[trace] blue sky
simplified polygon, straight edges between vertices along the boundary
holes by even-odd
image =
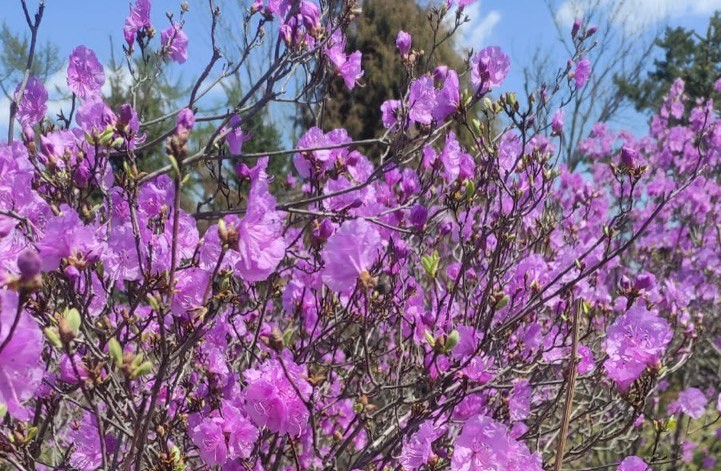
[[[521,90],[523,85],[523,65],[528,64],[538,48],[549,52],[559,68],[569,58],[560,43],[553,21],[558,20],[567,34],[574,17],[586,10],[592,4],[598,4],[605,12],[621,6],[623,16],[631,20],[627,23],[614,26],[620,31],[639,32],[649,38],[664,25],[678,25],[705,30],[708,16],[716,9],[721,9],[721,0],[479,0],[465,10],[472,21],[462,27],[458,47],[472,47],[477,50],[488,45],[500,45],[511,57],[513,66],[503,90]],[[110,37],[116,47],[116,57],[121,59],[122,29],[129,5],[127,0],[48,0],[40,34],[41,42],[50,41],[56,43],[62,57],[67,57],[75,46],[83,44],[94,49],[103,63],[110,61]],[[190,12],[186,17],[186,30],[190,39],[189,60],[185,65],[177,68],[176,72],[189,79],[199,73],[210,54],[209,28],[210,18],[206,0],[189,0]],[[154,0],[152,15],[153,23],[159,31],[169,25],[165,13],[169,11],[179,14],[180,0]],[[13,30],[18,31],[26,27],[19,0],[5,0],[0,16]],[[4,133],[7,126],[7,99],[0,99],[0,132]],[[64,86],[64,70],[54,76],[52,85]],[[221,6],[236,0],[215,0]],[[27,0],[33,10],[39,0]],[[230,24],[241,19],[225,18]],[[65,102],[57,101],[54,108],[62,106]]]

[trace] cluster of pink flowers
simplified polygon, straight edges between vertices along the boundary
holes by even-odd
[[[376,159],[344,129],[307,128],[291,150],[271,153],[289,160],[290,175],[272,175],[270,158],[243,154],[249,109],[238,106],[219,117],[206,115],[194,102],[161,119],[168,165],[145,171],[139,154],[150,151],[157,136],[145,136],[138,112],[127,102],[116,109],[103,100],[104,69],[91,49],[79,45],[70,56],[66,84],[79,100],[73,123],[52,122],[47,115],[47,91],[36,77],[15,89],[21,133],[0,146],[0,458],[21,469],[114,469],[124,462],[141,469],[361,469],[542,470],[556,462],[644,471],[656,465],[659,454],[646,453],[644,438],[655,435],[663,447],[674,420],[699,421],[721,403],[717,375],[708,375],[703,353],[721,348],[717,319],[721,259],[716,223],[721,214],[721,123],[710,101],[689,104],[678,80],[643,138],[598,124],[578,148],[588,164],[579,172],[554,163],[564,131],[564,110],[544,109],[550,122],[533,129],[538,103],[524,112],[514,94],[497,94],[510,70],[510,60],[498,46],[481,48],[465,71],[438,65],[431,73],[410,72],[407,88],[381,105],[385,136],[372,143],[387,152]],[[246,25],[273,25],[279,58],[319,68],[317,77],[342,77],[350,89],[363,77],[361,52],[346,53],[347,17],[317,1],[256,0],[247,12]],[[202,160],[212,163],[217,193],[236,203],[214,210],[187,210],[188,180]],[[129,59],[135,44],[149,52],[154,34],[150,1],[136,0],[123,28]],[[586,85],[592,71],[583,40],[593,34],[578,23],[572,33],[577,50],[565,70],[569,97]],[[188,42],[182,17],[161,33],[155,52],[161,66],[186,62]],[[680,458],[715,466],[710,448],[687,437]],[[496,121],[509,120],[498,134],[486,132],[473,113],[481,100]],[[396,40],[398,60],[409,66],[415,59],[410,34],[400,31]],[[641,436],[632,456],[613,437]],[[454,1],[433,10],[442,21]],[[281,83],[285,65],[266,76]],[[215,125],[211,138],[197,128]],[[595,439],[605,446],[584,448]]]

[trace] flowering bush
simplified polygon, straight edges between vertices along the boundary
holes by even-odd
[[[11,118],[23,127],[0,146],[0,463],[19,469],[395,469],[508,470],[595,466],[642,470],[683,459],[706,459],[712,454],[703,436],[682,433],[677,422],[716,417],[718,377],[708,365],[720,351],[718,313],[721,125],[710,101],[696,103],[686,115],[682,81],[677,81],[643,138],[598,124],[578,150],[586,157],[584,169],[572,173],[556,160],[557,142],[564,135],[563,110],[547,110],[553,92],[573,96],[592,72],[585,42],[596,30],[574,24],[575,52],[552,86],[534,93],[524,108],[512,92],[495,95],[512,67],[501,48],[481,46],[464,71],[438,66],[432,74],[417,73],[411,35],[399,31],[396,46],[408,72],[407,89],[382,104],[385,133],[372,141],[356,141],[343,130],[308,129],[292,149],[243,155],[242,144],[253,138],[241,128],[257,111],[287,93],[284,85],[297,66],[309,72],[295,102],[336,76],[350,89],[362,83],[362,51],[346,51],[345,32],[359,11],[352,1],[337,9],[311,0],[255,0],[246,15],[247,49],[269,40],[276,53],[253,91],[224,115],[205,116],[197,107],[198,91],[209,79],[201,75],[187,104],[159,120],[164,130],[156,136],[131,103],[112,109],[100,96],[106,73],[91,48],[78,46],[70,57],[66,83],[78,106],[55,122],[46,116],[47,93],[41,81],[28,75],[15,91]],[[150,0],[137,0],[123,26],[128,59],[139,51],[181,64],[189,59],[182,15],[154,39]],[[226,210],[189,211],[181,201],[200,162],[210,165],[219,190],[234,174],[242,201]],[[285,189],[271,192],[270,158],[292,159],[293,175],[284,175]],[[140,155],[165,140],[168,165],[144,170]],[[468,0],[431,9],[439,21]],[[369,144],[383,151],[376,159],[363,154]],[[210,125],[212,133],[197,137],[199,121]],[[212,71],[220,57],[214,53],[207,69]],[[540,109],[552,122],[535,121]],[[40,25],[42,6],[30,28]]]

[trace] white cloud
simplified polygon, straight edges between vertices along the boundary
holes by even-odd
[[[496,10],[492,10],[486,13],[482,9],[482,2],[478,1],[464,9],[464,13],[469,17],[470,21],[462,25],[459,29],[459,36],[457,42],[457,46],[462,49],[468,48],[472,48],[477,51],[488,45],[487,42],[491,36],[494,28],[501,21],[501,14]]]
[[[556,17],[565,27],[570,27],[575,18],[582,17],[590,11],[599,10],[610,17],[615,24],[629,31],[652,27],[663,21],[689,15],[707,15],[721,8],[721,0],[564,0],[556,11]]]

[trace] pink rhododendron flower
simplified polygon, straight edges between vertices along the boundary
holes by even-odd
[[[207,466],[225,465],[228,460],[234,460],[240,458],[249,458],[258,437],[258,430],[239,410],[226,400],[221,400],[221,411],[215,410],[208,417],[203,419],[189,430],[189,436],[198,449],[200,456]]]
[[[410,34],[402,30],[398,32],[396,39],[396,46],[401,55],[405,55],[410,52],[411,44],[412,39]]]
[[[631,309],[617,318],[607,331],[605,348],[608,358],[604,364],[607,373],[616,383],[620,389],[624,390],[643,373],[646,367],[657,367],[672,337],[672,332],[667,322],[655,313],[635,304]]]
[[[586,84],[590,76],[591,72],[591,63],[588,58],[584,58],[577,63],[573,74],[576,88],[578,89],[583,88]]]
[[[69,58],[69,65],[67,71],[67,84],[71,91],[81,99],[86,99],[100,94],[101,87],[105,82],[105,74],[102,66],[95,55],[94,51],[84,46],[79,46],[74,49]]]
[[[552,135],[559,135],[563,133],[563,128],[564,124],[563,120],[564,116],[564,110],[560,108],[554,112],[552,119]]]
[[[194,126],[195,122],[195,117],[193,112],[190,108],[186,108],[181,109],[176,119],[176,132],[179,133],[188,132],[192,130]]]
[[[48,223],[45,230],[45,236],[37,245],[42,262],[42,271],[53,271],[59,267],[61,259],[72,257],[75,264],[82,265],[88,262],[92,263],[98,260],[104,249],[104,244],[98,239],[98,229],[90,225],[84,225],[75,210],[65,204],[60,207],[61,214],[52,218]]]
[[[97,419],[94,415],[88,412],[84,412],[80,422],[71,424],[68,439],[72,446],[72,452],[70,456],[70,464],[75,468],[81,471],[94,471],[102,467],[103,461],[102,451]],[[113,453],[116,442],[113,436],[108,434],[105,439],[106,449],[108,453]]]
[[[417,79],[411,84],[408,102],[409,110],[409,117],[411,121],[423,124],[431,124],[433,117],[433,111],[436,106],[436,93],[433,78],[428,75],[423,75]]]
[[[617,468],[617,471],[649,471],[650,469],[646,463],[640,458],[636,456],[629,456],[622,461]]]
[[[400,128],[398,121],[399,119],[397,115],[399,111],[402,103],[398,100],[387,100],[381,105],[382,119],[383,126],[388,129],[397,130]]]
[[[531,403],[531,396],[532,390],[530,383],[527,379],[523,379],[516,382],[513,387],[508,403],[511,420],[516,421],[525,420],[530,413]]]
[[[123,29],[124,38],[131,47],[133,45],[138,32],[143,29],[150,29],[151,27],[150,18],[151,0],[136,0],[135,5],[130,7],[130,12],[125,21],[125,25]]]
[[[490,46],[479,51],[471,60],[471,81],[477,93],[486,93],[491,89],[500,86],[510,71],[510,59],[502,51],[500,47],[494,46]]]
[[[161,41],[163,46],[169,55],[170,59],[179,64],[183,64],[187,59],[188,36],[184,31],[181,24],[173,23],[173,25],[161,32]]]
[[[0,343],[3,347],[0,351],[0,403],[5,405],[10,415],[20,420],[30,420],[30,412],[23,406],[24,402],[32,398],[33,394],[40,384],[43,374],[43,369],[40,363],[43,344],[43,337],[39,327],[25,310],[18,311],[18,296],[15,292],[0,290]]]
[[[304,402],[310,399],[312,388],[305,378],[307,374],[304,367],[299,366],[288,360],[284,360],[285,370],[278,360],[269,360],[257,369],[246,370],[243,374],[248,385],[245,391],[246,410],[251,421],[258,427],[267,427],[272,433],[287,434],[297,438],[309,425],[309,412]],[[296,392],[296,387],[301,395]]]
[[[348,55],[346,60],[338,69],[340,74],[343,79],[345,84],[348,89],[353,89],[360,79],[364,74],[361,64],[362,54],[360,51],[356,51]]]
[[[31,76],[28,80],[21,100],[18,104],[17,109],[17,120],[24,126],[33,126],[41,121],[47,112],[47,107],[48,93],[41,81],[36,76]],[[14,97],[17,101],[21,83],[18,84]]]
[[[456,440],[453,454],[451,458],[451,470],[456,471],[483,471],[491,469],[499,469],[534,471],[542,471],[540,455],[536,453],[532,454],[522,442],[518,442],[510,437],[505,426],[488,417],[481,415],[477,415],[464,424],[462,431]]]
[[[708,400],[705,396],[702,391],[697,388],[691,387],[679,393],[678,399],[669,405],[669,411],[673,413],[681,412],[689,416],[694,419],[700,419],[704,414]]]
[[[240,124],[241,120],[237,115],[233,115],[229,124],[230,131],[225,137],[230,152],[234,155],[241,155],[243,144],[248,141],[251,137],[250,133],[245,133],[241,128]],[[223,128],[223,131],[227,130],[229,128]]]
[[[251,172],[251,188],[248,198],[248,205],[244,218],[237,223],[237,232],[238,236],[237,251],[240,259],[235,266],[236,270],[243,279],[251,282],[264,281],[273,273],[284,256],[286,247],[283,237],[283,230],[282,215],[276,209],[275,199],[268,191],[268,176],[266,172],[268,157],[259,160]]]
[[[407,470],[416,470],[428,463],[433,455],[432,443],[446,432],[444,430],[435,427],[432,421],[426,421],[420,425],[419,429],[407,440],[404,443],[400,457],[398,462]]]
[[[369,272],[377,258],[381,245],[380,235],[373,225],[362,218],[344,222],[338,230],[329,239],[322,253],[325,266],[322,273],[322,278],[325,284],[333,290],[343,294],[348,294],[354,289],[358,280],[369,276]]]

